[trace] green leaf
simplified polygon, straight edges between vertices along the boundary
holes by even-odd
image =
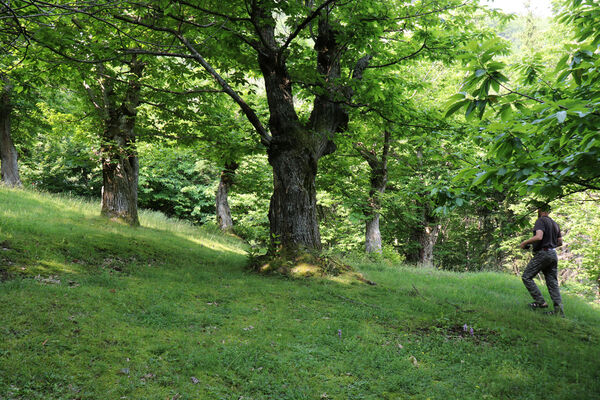
[[[511,108],[510,104],[507,104],[502,107],[500,114],[502,121],[506,122],[509,121],[513,114],[512,108]]]
[[[450,116],[460,109],[462,107],[468,103],[469,103],[469,100],[463,100],[456,103],[455,103],[449,107],[445,115],[446,118]]]
[[[471,115],[473,110],[475,109],[476,103],[475,101],[471,101],[468,106],[466,110],[465,116],[467,119]]]

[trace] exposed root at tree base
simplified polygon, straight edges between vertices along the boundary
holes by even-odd
[[[302,252],[292,257],[281,255],[265,255],[253,258],[250,265],[251,269],[263,274],[276,273],[296,278],[303,278],[316,276],[321,277],[330,277],[335,280],[348,282],[357,281],[371,285],[376,285],[376,283],[367,279],[360,273],[355,271],[351,266],[344,263],[337,257],[318,255],[308,252]]]

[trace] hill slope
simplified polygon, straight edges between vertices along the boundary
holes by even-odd
[[[157,214],[141,213],[142,227],[136,229],[98,218],[99,206],[72,199],[0,188],[0,335],[0,399],[440,399],[600,399],[600,310],[572,297],[565,298],[567,319],[552,318],[527,310],[528,295],[518,278],[493,273],[457,274],[377,264],[359,265],[360,271],[379,284],[375,287],[332,279],[289,279],[246,272],[244,246],[233,239],[166,219]],[[474,333],[462,331],[465,323]]]

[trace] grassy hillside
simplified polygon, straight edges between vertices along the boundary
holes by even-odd
[[[600,310],[568,295],[565,300],[566,319],[548,317],[527,309],[528,295],[518,278],[493,273],[457,274],[380,264],[357,265],[377,286],[335,279],[291,279],[275,276],[262,276],[245,271],[245,247],[234,239],[169,220],[157,214],[141,213],[142,227],[135,229],[99,218],[99,205],[71,199],[0,188],[0,366],[0,399],[600,399]],[[474,333],[462,331],[464,324]]]

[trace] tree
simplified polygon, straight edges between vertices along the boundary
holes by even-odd
[[[388,175],[388,158],[390,149],[391,135],[388,130],[384,131],[383,148],[380,156],[377,155],[374,149],[368,151],[362,143],[356,143],[355,147],[361,156],[368,164],[370,168],[370,183],[368,207],[365,212],[367,219],[365,229],[365,249],[367,253],[371,253],[376,252],[381,253],[382,249],[382,242],[379,224],[380,220],[381,196],[385,191],[387,185]]]
[[[21,186],[21,182],[18,167],[18,155],[12,139],[11,130],[11,116],[13,106],[11,102],[11,98],[13,86],[8,77],[3,74],[0,77],[1,78],[2,88],[0,92],[0,150],[2,183],[8,186]]]
[[[129,13],[110,13],[106,16],[139,27],[139,31],[165,35],[154,48],[146,43],[140,46],[139,53],[176,56],[197,61],[236,103],[255,129],[267,151],[273,172],[274,187],[269,213],[272,242],[291,252],[299,248],[320,249],[321,245],[316,208],[315,180],[319,159],[335,151],[334,136],[346,130],[355,93],[362,89],[361,82],[369,78],[366,69],[394,65],[421,52],[440,51],[452,46],[451,40],[460,40],[460,24],[473,9],[472,4],[451,0],[440,2],[341,2],[334,0],[307,3],[264,1],[222,3],[207,0],[200,5],[188,2],[128,3]],[[239,93],[238,74],[261,74],[269,109],[268,128],[253,108]],[[379,87],[380,95],[384,96],[385,88]]]

